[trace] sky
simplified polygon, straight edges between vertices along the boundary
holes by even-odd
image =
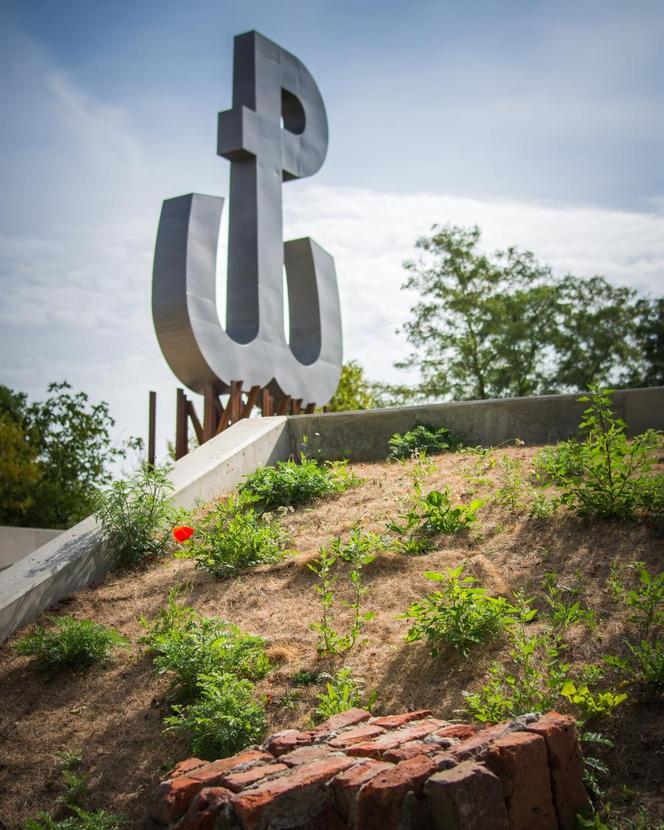
[[[661,293],[664,270],[664,6],[661,0],[473,0],[333,0],[191,0],[106,0],[0,0],[0,382],[40,400],[49,382],[66,379],[96,400],[106,399],[117,422],[116,437],[146,433],[148,389],[158,391],[158,450],[173,432],[176,380],[161,354],[153,330],[150,308],[152,255],[162,199],[192,191],[227,196],[229,163],[216,155],[216,113],[231,106],[233,36],[254,28],[296,55],[314,75],[325,101],[330,129],[328,158],[316,176],[284,185],[285,239],[311,236],[335,257],[342,306],[345,358],[357,358],[372,378],[402,382],[410,377],[392,366],[409,349],[398,329],[415,299],[401,290],[404,260],[413,255],[414,241],[436,223],[479,224],[487,250],[514,245],[531,250],[558,273],[597,274],[649,293]],[[223,294],[224,263],[220,257],[218,293]]]

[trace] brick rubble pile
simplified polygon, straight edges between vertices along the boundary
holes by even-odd
[[[552,712],[483,728],[437,720],[427,711],[414,711],[386,717],[372,717],[368,711],[353,708],[308,731],[288,730],[271,735],[263,745],[211,763],[194,758],[179,763],[166,779],[159,784],[150,801],[145,830],[417,830],[573,830],[576,814],[587,811],[588,799],[582,783],[582,759],[573,718]]]

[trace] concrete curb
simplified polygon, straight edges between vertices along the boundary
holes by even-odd
[[[99,579],[113,567],[113,558],[102,543],[100,531],[93,517],[89,517],[9,567],[0,574],[0,643],[7,639],[12,633],[64,597]],[[246,420],[240,422],[177,462],[171,478],[175,486],[173,500],[177,505],[188,508],[232,491],[244,476],[258,468],[288,457],[291,452],[286,416]]]

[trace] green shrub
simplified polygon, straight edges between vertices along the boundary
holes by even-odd
[[[433,547],[433,537],[442,534],[453,534],[468,528],[477,521],[477,513],[484,502],[478,499],[472,501],[468,504],[453,504],[449,488],[445,486],[442,491],[434,490],[423,497],[416,488],[414,504],[408,511],[400,516],[401,522],[389,522],[387,528],[396,535],[394,546],[399,552],[415,555],[425,553]]]
[[[254,502],[259,509],[267,511],[279,508],[306,504],[326,495],[343,491],[359,481],[348,469],[346,462],[339,462],[320,464],[314,459],[303,457],[299,463],[292,460],[278,462],[275,467],[264,467],[247,476],[240,488],[240,493],[245,501]]]
[[[134,566],[151,557],[163,555],[168,549],[170,540],[165,530],[172,521],[174,512],[169,500],[174,487],[167,477],[169,469],[151,469],[146,464],[132,478],[115,482],[97,496],[95,517],[100,524],[105,541],[113,551],[120,566]]]
[[[624,519],[632,517],[639,511],[657,511],[657,504],[664,504],[664,498],[660,489],[664,479],[662,475],[653,476],[652,471],[662,439],[655,431],[651,430],[628,440],[625,422],[614,415],[608,390],[594,386],[587,395],[578,399],[589,403],[580,424],[581,440],[574,439],[544,450],[536,458],[536,467],[541,477],[545,477],[559,487],[561,501],[581,516],[592,515],[599,517]]]
[[[236,626],[217,617],[205,617],[190,607],[179,605],[171,592],[168,604],[151,623],[141,620],[148,633],[139,641],[152,653],[155,668],[159,674],[173,673],[173,692],[180,700],[192,700],[198,693],[199,683],[202,677],[233,673],[240,678],[254,680],[264,677],[269,669],[269,660],[265,652],[265,641],[260,637],[244,633]]]
[[[83,669],[95,663],[103,664],[108,662],[113,648],[127,644],[127,640],[116,630],[88,620],[78,620],[70,615],[52,618],[53,626],[49,628],[38,626],[31,632],[17,641],[14,647],[19,654],[33,657],[38,668],[44,670]]]
[[[518,614],[512,630],[512,646],[507,664],[495,662],[491,665],[487,682],[476,692],[464,692],[467,712],[476,720],[483,722],[498,722],[532,712],[544,712],[554,708],[568,679],[569,665],[561,661],[561,638],[547,630],[531,635],[526,629],[536,616],[536,611],[530,607],[528,599],[518,594],[517,599]]]
[[[318,706],[315,710],[315,718],[320,721],[355,707],[371,710],[377,699],[377,693],[374,689],[365,701],[363,687],[361,683],[352,676],[350,669],[345,668],[340,670],[334,675],[325,675],[328,679],[324,692],[317,695]]]
[[[443,649],[449,646],[467,656],[473,647],[500,635],[513,620],[516,609],[503,598],[488,596],[484,588],[475,587],[476,580],[472,577],[462,577],[463,569],[463,564],[455,569],[447,569],[446,573],[426,572],[425,577],[440,584],[441,590],[426,595],[422,600],[411,605],[403,617],[414,621],[405,639],[410,642],[428,639],[432,656],[438,656]]]
[[[210,674],[199,674],[195,698],[191,703],[173,706],[174,714],[164,719],[166,730],[185,734],[189,739],[191,752],[198,757],[211,760],[231,755],[261,739],[266,727],[265,708],[254,698],[254,688],[252,683],[231,673]]]
[[[329,547],[321,549],[318,561],[307,566],[317,575],[319,581],[315,588],[322,605],[321,621],[311,626],[319,635],[317,650],[319,654],[339,654],[350,650],[356,643],[366,623],[374,617],[374,612],[361,612],[362,599],[368,590],[362,585],[362,569],[375,559],[375,549],[382,544],[376,534],[364,533],[358,528],[354,528],[345,544],[340,538],[335,538]],[[351,586],[352,599],[341,603],[352,610],[352,620],[348,633],[341,634],[334,624],[335,586],[338,579],[339,562],[348,565],[347,578]]]
[[[285,537],[278,524],[267,514],[259,514],[252,508],[240,510],[236,499],[230,499],[220,504],[197,524],[195,536],[183,544],[179,556],[195,559],[198,567],[208,571],[217,577],[231,577],[252,566],[280,561],[285,555]]]
[[[398,433],[393,434],[388,441],[390,451],[388,457],[394,459],[410,458],[419,453],[437,454],[449,451],[456,451],[464,446],[465,442],[462,437],[451,432],[445,427],[436,427],[426,424],[419,424],[412,429],[402,434]]]

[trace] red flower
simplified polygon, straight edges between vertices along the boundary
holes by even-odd
[[[174,527],[172,533],[174,538],[177,542],[181,543],[187,540],[192,536],[194,532],[194,528],[187,526],[182,526],[178,525]]]

